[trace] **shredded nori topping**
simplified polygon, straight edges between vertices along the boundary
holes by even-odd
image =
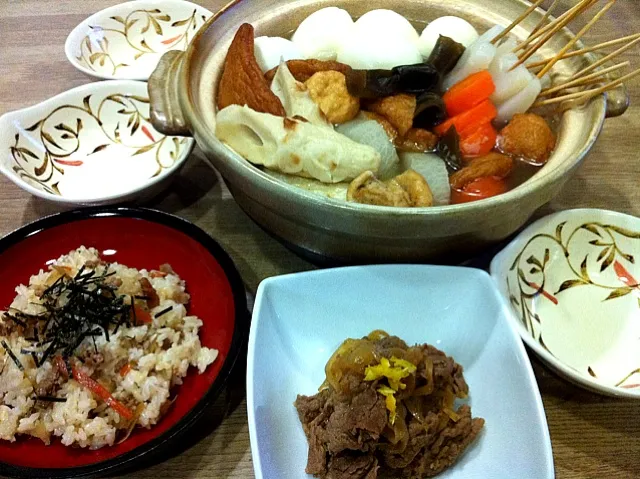
[[[40,401],[62,403],[66,402],[67,400],[66,398],[62,398],[50,396],[37,396],[36,395],[35,400]]]
[[[173,306],[170,306],[165,309],[159,312],[154,315],[155,318],[158,318],[169,312],[173,309]]]
[[[125,303],[125,296],[115,294],[117,289],[104,281],[115,274],[106,267],[103,273],[99,274],[94,269],[88,270],[83,266],[74,277],[62,275],[42,293],[40,305],[45,311],[37,315],[31,315],[16,311],[5,313],[6,317],[26,328],[33,325],[33,336],[26,339],[33,343],[34,348],[26,349],[21,354],[31,354],[37,365],[41,365],[48,359],[59,354],[67,364],[68,360],[86,338],[91,338],[95,345],[95,338],[103,335],[108,342],[110,333],[115,332],[122,325],[131,326],[134,297],[130,299],[132,304]]]
[[[1,340],[0,343],[10,357],[13,361],[20,371],[24,371],[24,367],[20,361],[5,341],[6,340]]]

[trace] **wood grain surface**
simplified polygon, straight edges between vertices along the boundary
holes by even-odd
[[[594,478],[640,478],[640,403],[603,398],[580,390],[557,378],[532,357],[545,406],[552,440],[557,477],[561,479]],[[0,0],[0,114],[37,103],[65,90],[94,80],[78,71],[66,60],[63,47],[68,33],[87,16],[118,1],[112,0]],[[216,238],[233,257],[250,291],[255,291],[259,282],[269,276],[312,269],[312,265],[291,253],[253,224],[236,205],[219,177],[202,163],[197,147],[187,166],[168,192],[151,202],[149,206],[180,215],[194,222]],[[538,212],[536,216],[559,210],[580,207],[606,208],[640,216],[640,83],[629,84],[633,105],[625,116],[607,121],[602,135],[586,161],[555,200]],[[193,478],[253,478],[244,396],[244,370],[241,366],[235,373],[233,383],[206,420],[192,433],[188,444],[166,461],[129,473],[126,477],[133,479],[168,477]],[[35,219],[59,211],[59,207],[31,196],[2,177],[0,181],[0,234],[5,234]],[[586,42],[591,44],[640,31],[640,6],[637,0],[619,0],[616,6],[587,36]],[[636,66],[640,66],[639,49],[633,49],[624,56]],[[195,0],[213,11],[224,3],[219,0]],[[564,10],[576,0],[562,0]],[[483,258],[478,264],[487,266]]]

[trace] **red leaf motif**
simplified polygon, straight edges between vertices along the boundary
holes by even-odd
[[[543,290],[540,291],[541,294],[552,302],[556,305],[559,303],[557,298],[548,292],[543,289]],[[533,288],[540,289],[540,286],[535,283],[530,283],[530,284]]]
[[[621,281],[628,286],[633,287],[638,286],[638,282],[631,274],[617,259],[614,263],[614,270],[616,274]]]
[[[177,35],[177,36],[161,41],[162,44],[166,45],[170,45],[181,37],[181,35]]]
[[[66,160],[56,159],[56,162],[63,165],[68,166],[81,166],[83,163],[83,161],[79,160]]]
[[[147,127],[143,125],[141,128],[141,129],[146,136],[153,142],[155,142],[156,141],[151,133]]]

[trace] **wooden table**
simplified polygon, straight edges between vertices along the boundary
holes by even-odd
[[[532,357],[545,406],[550,429],[558,478],[625,478],[640,477],[640,401],[628,402],[600,397],[575,388],[558,379]],[[0,0],[0,114],[37,103],[65,90],[93,80],[72,67],[65,58],[63,45],[70,30],[90,14],[118,2],[113,0]],[[294,255],[253,224],[234,202],[220,178],[201,162],[202,154],[196,149],[190,162],[169,192],[152,202],[150,206],[182,216],[194,222],[216,238],[233,257],[250,291],[254,292],[262,279],[274,275],[312,269],[312,265]],[[538,215],[569,208],[582,207],[606,208],[640,216],[640,162],[638,158],[640,122],[640,83],[629,85],[635,103],[624,117],[608,120],[604,131],[589,157],[558,198],[540,211]],[[239,368],[227,393],[208,419],[192,435],[193,446],[162,463],[128,474],[129,478],[183,477],[206,478],[253,478],[244,396],[244,370]],[[59,207],[31,196],[2,177],[0,181],[0,234],[4,234],[42,216],[59,211]],[[590,32],[587,42],[593,44],[613,37],[634,33],[640,25],[640,12],[636,0],[621,0],[611,13]],[[223,0],[199,0],[200,4],[214,10],[223,4]],[[639,66],[638,50],[634,49],[624,56]],[[563,10],[576,1],[561,0]]]

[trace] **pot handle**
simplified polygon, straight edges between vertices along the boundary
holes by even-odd
[[[620,86],[606,93],[606,117],[609,118],[621,116],[626,112],[630,105],[630,99],[627,87],[623,83]]]
[[[192,136],[191,126],[181,110],[178,93],[179,89],[179,75],[185,53],[184,51],[167,51],[160,59],[158,64],[148,80],[148,88],[150,103],[150,119],[153,126],[157,131],[170,136]]]

